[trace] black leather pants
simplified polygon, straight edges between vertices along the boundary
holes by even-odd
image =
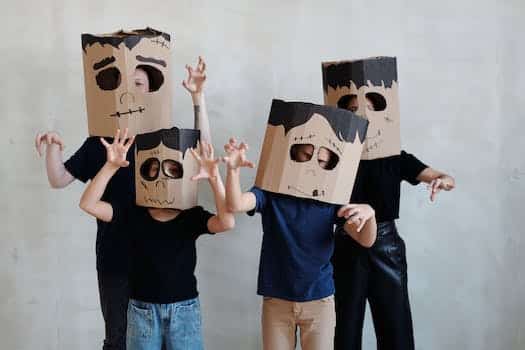
[[[348,235],[338,234],[333,259],[334,266],[336,317],[335,348],[339,350],[360,350],[362,345],[362,334],[366,300],[369,302],[376,335],[378,350],[414,350],[413,328],[407,288],[407,267],[404,241],[398,234],[394,221],[378,223],[378,229],[377,240],[370,249],[362,247]]]

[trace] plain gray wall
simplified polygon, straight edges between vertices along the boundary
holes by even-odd
[[[84,185],[77,181],[65,190],[51,190],[46,181],[44,159],[38,159],[32,142],[37,131],[58,130],[66,141],[65,160],[79,147],[87,135],[80,41],[80,32],[105,32],[148,25],[171,33],[174,38],[173,61],[176,124],[190,127],[193,119],[191,100],[180,84],[185,74],[184,63],[194,63],[200,53],[208,62],[207,100],[215,145],[219,150],[231,134],[251,143],[250,158],[256,162],[272,97],[323,103],[320,61],[383,55],[398,56],[403,146],[424,161],[457,177],[457,190],[439,196],[438,202],[430,204],[425,186],[403,185],[399,228],[408,246],[409,280],[417,349],[525,349],[525,286],[522,229],[525,187],[524,126],[525,3],[521,0],[386,1],[370,0],[340,1],[226,0],[162,1],[10,1],[2,0],[0,59],[0,140],[3,152],[0,170],[0,233],[0,349],[100,349],[104,328],[99,308],[94,255],[95,221],[79,210],[78,201]],[[258,349],[260,345],[260,297],[256,296],[256,280],[261,238],[260,218],[239,215],[236,230],[221,237],[198,240],[198,276],[203,312],[205,342],[208,349]],[[364,349],[375,349],[373,328],[367,315]],[[203,183],[201,203],[212,209],[211,194]],[[243,188],[252,185],[255,171],[243,171]]]

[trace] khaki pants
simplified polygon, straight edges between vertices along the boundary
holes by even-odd
[[[298,327],[300,330],[301,349],[306,350],[330,350],[334,348],[335,316],[334,296],[330,296],[325,298],[317,300],[305,302],[294,302],[275,298],[263,297],[262,325],[263,350],[294,350],[296,347],[296,332]]]

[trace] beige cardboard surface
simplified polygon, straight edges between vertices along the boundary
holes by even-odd
[[[354,182],[363,145],[357,134],[353,142],[346,142],[340,139],[328,121],[322,114],[314,112],[309,120],[302,124],[293,127],[286,132],[284,125],[274,125],[268,124],[259,160],[255,185],[267,191],[318,200],[324,202],[338,204],[345,204],[349,201]],[[291,153],[292,147],[298,144],[305,144],[312,145],[314,149],[312,157],[309,161],[301,162],[293,161]],[[322,148],[329,149],[338,159],[338,163],[330,170],[321,168],[319,161],[319,151]],[[365,126],[363,132],[366,133],[366,122],[349,112],[344,112],[346,118],[353,118]],[[289,118],[294,116],[283,116],[283,118]]]
[[[387,157],[400,154],[401,149],[400,130],[400,114],[398,88],[398,81],[393,81],[390,87],[385,87],[384,81],[379,85],[375,85],[367,78],[367,70],[359,71],[354,69],[352,72],[341,70],[338,81],[344,83],[338,84],[335,88],[325,82],[324,99],[325,104],[338,107],[338,102],[345,98],[348,99],[348,95],[353,95],[357,96],[358,108],[356,114],[365,118],[370,122],[361,158],[367,160]],[[367,107],[366,95],[371,93],[375,93],[381,95],[387,104],[385,110],[375,111]],[[358,88],[355,82],[351,79],[353,74],[362,78],[366,83]],[[326,70],[326,66],[355,62],[360,60],[354,61],[327,62],[323,63],[323,70]],[[326,71],[323,76],[326,80]]]
[[[197,206],[198,181],[192,181],[191,177],[197,174],[199,170],[199,164],[191,153],[191,147],[196,145],[199,133],[195,130],[185,129],[180,130],[194,131],[192,137],[185,138],[174,133],[173,128],[169,130],[161,130],[155,134],[166,132],[171,133],[171,137],[178,138],[177,142],[181,144],[185,143],[188,147],[182,147],[178,150],[167,146],[161,141],[149,149],[145,149],[136,145],[135,152],[135,172],[136,194],[136,204],[141,206],[161,208],[186,209]],[[174,178],[169,176],[175,174],[170,169],[170,164],[173,165],[176,161],[176,166],[182,167],[182,177],[178,178]],[[147,165],[152,162],[157,163],[156,171],[149,172],[150,167]],[[137,137],[144,137],[144,134]],[[158,141],[159,136],[156,136]]]
[[[171,98],[172,92],[170,68],[170,41],[166,40],[168,36],[156,35],[144,31],[137,33],[131,32],[96,35],[83,34],[83,39],[96,37],[104,39],[98,41],[92,40],[83,51],[84,73],[89,135],[94,136],[114,136],[116,129],[128,128],[131,135],[153,131],[171,126]],[[150,85],[155,91],[144,93],[139,91],[132,77],[137,67],[145,69],[150,77]],[[125,39],[116,47],[103,41],[121,37]]]

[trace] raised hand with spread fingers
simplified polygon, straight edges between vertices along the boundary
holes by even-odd
[[[198,147],[199,153],[193,149],[190,150],[195,159],[199,162],[200,166],[199,173],[191,178],[193,180],[208,179],[215,180],[219,175],[218,164],[220,163],[220,159],[214,157],[214,150],[212,145],[205,142],[201,142]]]
[[[190,178],[195,181],[202,179],[207,179],[213,192],[217,211],[216,215],[209,219],[208,224],[208,229],[212,232],[224,232],[233,228],[235,224],[234,215],[227,209],[225,190],[218,168],[219,161],[221,160],[214,157],[214,150],[212,145],[206,142],[200,142],[198,146],[198,151],[191,149],[191,152],[200,165],[199,173]]]
[[[118,129],[112,143],[108,143],[105,139],[100,138],[101,143],[106,147],[107,159],[104,165],[88,185],[83,193],[79,204],[80,208],[96,218],[105,222],[110,222],[113,217],[113,209],[111,204],[102,200],[103,194],[109,182],[114,175],[120,168],[129,166],[129,161],[126,160],[126,155],[134,141],[134,137],[127,139],[128,131],[126,128],[121,138],[121,133]]]
[[[127,140],[128,130],[126,128],[122,137],[120,137],[121,132],[119,128],[115,135],[114,139],[112,143],[108,143],[105,139],[101,137],[100,140],[106,149],[107,159],[107,163],[114,166],[118,168],[123,167],[129,166],[129,161],[125,160],[129,149],[133,143],[135,137],[134,136],[128,139]]]

